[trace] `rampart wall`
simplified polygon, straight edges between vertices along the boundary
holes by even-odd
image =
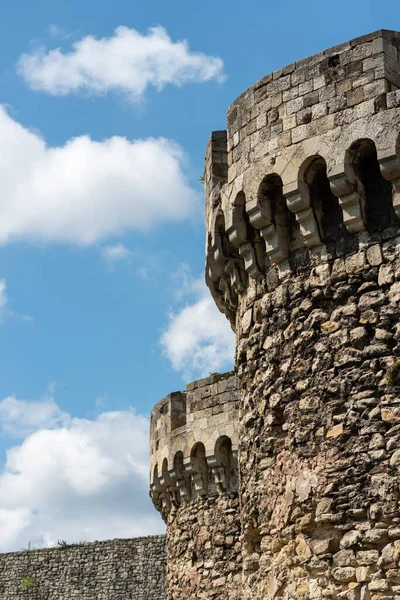
[[[245,92],[228,110],[228,130],[212,134],[206,157],[207,283],[218,306],[230,321],[237,334],[236,368],[241,388],[239,407],[239,494],[242,526],[243,600],[304,600],[313,599],[400,600],[400,95],[400,33],[379,31],[296,63],[266,77]]]
[[[73,545],[69,546],[0,554],[0,600],[19,600],[23,598],[33,600],[165,600],[165,535],[133,539],[117,539],[108,541]]]
[[[151,420],[151,496],[156,507],[161,513],[167,525],[167,600],[201,600],[220,598],[231,600],[241,600],[241,569],[240,514],[238,496],[237,465],[238,423],[238,403],[239,393],[237,379],[233,373],[216,374],[188,385],[186,391],[170,394],[153,408]]]

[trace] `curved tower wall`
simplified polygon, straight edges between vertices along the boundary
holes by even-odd
[[[160,511],[167,526],[167,565],[166,596],[168,600],[193,600],[223,597],[229,600],[240,600],[241,594],[240,515],[238,497],[237,468],[238,428],[238,404],[239,394],[237,380],[233,373],[216,374],[188,385],[185,392],[177,392],[167,396],[154,407],[151,418],[151,474],[151,496],[156,508]]]
[[[237,373],[242,387],[239,408],[239,492],[242,522],[243,600],[330,598],[369,600],[400,598],[400,222],[400,33],[380,31],[305,59],[261,79],[228,108],[228,130],[212,133],[206,156],[207,283],[217,304],[230,321],[237,334]]]

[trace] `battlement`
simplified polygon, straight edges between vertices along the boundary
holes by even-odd
[[[260,278],[266,279],[266,289],[273,289],[283,279],[300,270],[315,269],[340,257],[357,253],[359,249],[396,236],[400,221],[400,33],[381,30],[299,61],[265,77],[246,91],[228,108],[228,130],[213,133],[207,147],[205,180],[206,190],[207,250],[206,281],[217,304],[235,326],[237,308],[244,292],[255,286]]]
[[[237,493],[238,406],[239,392],[237,379],[232,372],[218,374],[188,384],[185,392],[175,392],[162,399],[153,409],[151,417],[150,444],[151,451],[150,462],[150,495],[156,507],[162,514],[165,520],[170,511],[199,498],[228,493]]]

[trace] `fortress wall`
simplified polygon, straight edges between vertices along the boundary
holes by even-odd
[[[242,325],[238,341],[238,371],[243,387],[240,421],[240,469],[244,564],[244,599],[289,598],[304,600],[311,598],[400,599],[400,448],[400,231],[396,236],[380,241],[376,238],[357,252],[346,257],[327,260],[313,271],[294,276],[256,299],[249,298],[239,314]]]
[[[206,188],[207,248],[206,280],[219,309],[228,317],[237,334],[236,368],[241,387],[239,407],[239,492],[242,527],[243,577],[242,600],[303,599],[400,600],[400,477],[399,473],[400,379],[400,96],[399,33],[380,31],[301,61],[267,77],[244,93],[228,110],[226,181],[214,174],[215,156],[224,161],[224,153],[212,148],[224,138],[221,132],[211,138],[207,152]]]
[[[238,383],[234,373],[212,374],[207,378],[189,384],[185,392],[175,392],[162,400],[153,408],[151,422],[151,496],[156,507],[161,513],[167,525],[167,600],[195,600],[224,597],[230,600],[241,600],[241,572],[240,517],[237,476]]]
[[[167,600],[202,600],[223,598],[227,600],[242,600],[242,575],[241,571],[240,518],[239,502],[237,493],[211,497],[204,497],[186,505],[167,517]]]
[[[16,600],[22,598],[30,600],[163,600],[165,596],[165,535],[133,539],[117,539],[109,541],[80,544],[70,546],[0,554],[0,600]]]

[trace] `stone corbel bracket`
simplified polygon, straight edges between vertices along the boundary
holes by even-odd
[[[245,270],[243,259],[240,255],[240,244],[246,242],[246,223],[234,218],[226,227],[224,215],[220,209],[214,216],[210,234],[208,239],[206,265],[206,281],[221,313],[225,313],[229,320],[234,324],[238,297],[246,289]],[[228,255],[223,246],[222,237],[226,233],[230,244],[237,248],[236,254]],[[220,229],[222,220],[224,224],[224,231]],[[248,265],[249,272],[253,266]]]
[[[331,189],[333,193],[338,199],[342,209],[344,225],[349,233],[356,233],[365,230],[365,225],[362,214],[360,194],[345,172],[345,167],[343,165],[331,170],[328,174]]]
[[[395,155],[382,156],[378,152],[378,159],[382,175],[386,180],[390,181],[393,187],[393,206],[396,214],[399,219],[400,217],[400,170],[399,157]]]
[[[249,240],[249,229],[250,225],[246,222],[245,218],[246,210],[245,197],[243,193],[238,193],[233,203],[229,205],[229,209],[226,216],[226,232],[232,245],[237,248],[240,256],[243,260],[244,264],[244,268],[250,277],[255,279],[261,274],[262,256],[263,250],[260,246],[260,241],[256,235],[250,236],[254,239]]]
[[[283,193],[286,199],[289,210],[295,214],[296,219],[300,226],[300,231],[303,237],[305,245],[309,248],[314,248],[322,244],[316,219],[311,205],[309,191],[307,185],[301,182],[285,185],[283,189]]]
[[[261,235],[265,242],[265,251],[271,263],[280,266],[287,261],[288,257],[289,240],[282,235],[278,228],[272,223],[271,210],[269,206],[261,203],[259,198],[249,200],[246,204],[246,211],[251,224],[255,229],[260,231]]]
[[[184,460],[184,465],[185,473],[189,479],[192,484],[192,491],[194,491],[197,498],[202,497],[207,495],[207,481],[205,481],[204,474],[197,472],[194,468],[190,457]]]

